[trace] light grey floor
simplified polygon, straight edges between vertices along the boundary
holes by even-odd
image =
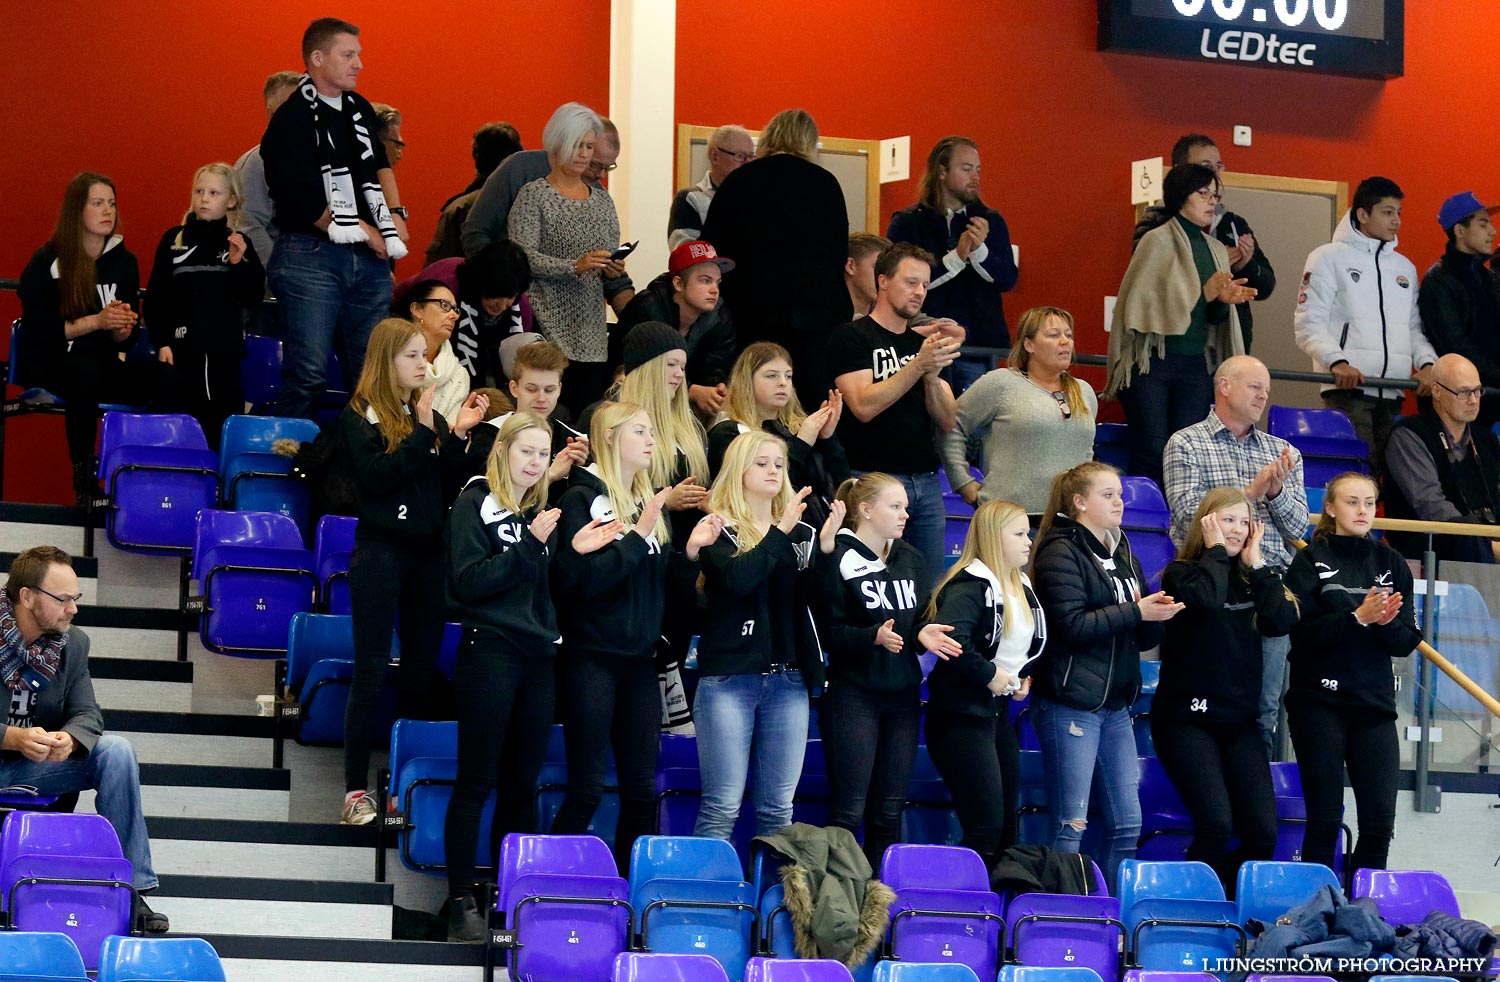
[[[239,788],[143,785],[141,790],[144,815],[149,816],[252,820],[284,822],[288,820],[289,793],[285,791]],[[94,812],[94,791],[81,793],[77,811]]]
[[[315,979],[319,982],[480,982],[482,971],[478,966],[414,966],[320,962],[268,961],[246,961],[231,959],[223,963],[229,982],[285,982]],[[509,981],[508,972],[496,970],[495,978]]]
[[[376,904],[350,904],[173,897],[163,892],[150,897],[152,909],[168,915],[174,933],[231,934],[277,937],[309,937],[389,940],[391,932],[391,908]]]

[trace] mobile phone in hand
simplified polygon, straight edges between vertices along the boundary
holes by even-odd
[[[610,254],[610,261],[615,262],[622,261],[632,253],[638,245],[638,242],[623,243]]]

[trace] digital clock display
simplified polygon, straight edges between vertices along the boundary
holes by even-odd
[[[1249,64],[1311,72],[1383,78],[1397,77],[1403,73],[1404,0],[1100,0],[1100,50],[1121,50],[1218,63]]]

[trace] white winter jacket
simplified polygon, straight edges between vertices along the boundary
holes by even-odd
[[[1363,234],[1346,211],[1330,243],[1317,248],[1307,257],[1294,318],[1295,341],[1312,359],[1314,370],[1328,371],[1336,363],[1344,360],[1368,377],[1403,379],[1438,360],[1434,348],[1424,334],[1418,307],[1418,276],[1414,263],[1395,251],[1398,241],[1387,243]],[[1376,397],[1395,398],[1403,391],[1362,387],[1361,391]],[[1322,391],[1334,390],[1334,385],[1324,385]]]

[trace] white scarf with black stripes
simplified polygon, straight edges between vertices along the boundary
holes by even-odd
[[[299,94],[308,103],[313,119],[317,157],[331,219],[327,231],[330,241],[346,244],[369,242],[369,236],[360,226],[355,192],[356,182],[385,244],[388,257],[398,260],[407,254],[406,246],[400,240],[391,216],[374,167],[373,135],[354,101],[350,101],[351,117],[356,137],[363,147],[354,158],[353,169],[335,161],[335,136],[324,128],[320,112],[322,104],[315,85],[306,73],[299,80]]]

